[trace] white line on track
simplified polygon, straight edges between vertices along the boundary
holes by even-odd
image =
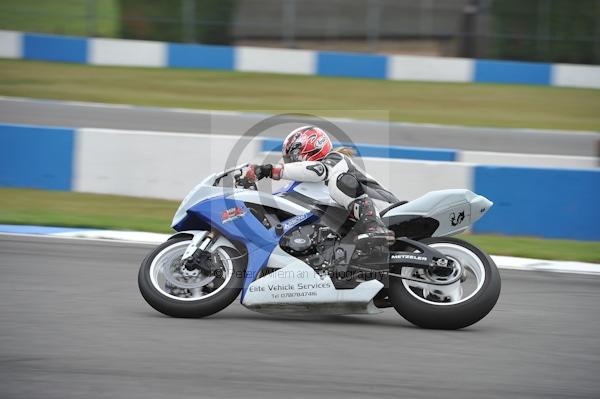
[[[4,233],[0,233],[0,237],[4,236],[23,237],[48,238],[64,240],[75,240],[93,242],[152,245],[157,245],[167,240],[170,235],[164,234],[141,232],[94,230],[87,231],[66,232],[47,235]],[[492,255],[492,258],[500,269],[528,271],[539,271],[563,273],[584,274],[600,275],[600,264],[570,261],[557,261]]]

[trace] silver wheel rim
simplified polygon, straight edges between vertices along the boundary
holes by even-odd
[[[219,247],[210,251],[218,254],[225,268],[224,279],[221,284],[209,293],[204,293],[201,288],[195,288],[188,291],[194,296],[190,297],[175,296],[171,294],[170,289],[166,287],[166,283],[170,282],[165,275],[165,268],[171,265],[173,261],[182,257],[191,240],[180,241],[163,249],[160,253],[156,255],[152,261],[149,272],[152,285],[162,295],[180,301],[197,301],[206,299],[215,295],[224,289],[230,281],[233,275],[233,263],[229,255],[223,248]],[[184,287],[175,287],[181,289],[187,289]]]
[[[402,282],[408,293],[420,301],[431,305],[442,306],[455,305],[467,301],[478,293],[481,289],[486,279],[486,272],[482,261],[474,252],[460,245],[449,243],[435,243],[428,245],[442,253],[452,260],[458,263],[464,278],[448,285],[439,285],[427,284],[423,282],[416,282],[403,279]],[[422,277],[424,272],[421,270],[413,268],[403,268],[402,272],[402,276],[414,278],[415,276]],[[434,276],[428,276],[433,278],[434,281],[438,281]],[[439,280],[443,282],[443,277]]]

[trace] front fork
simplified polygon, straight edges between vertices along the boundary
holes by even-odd
[[[195,254],[197,250],[205,250],[210,245],[215,235],[211,232],[204,232],[194,235],[192,241],[188,246],[181,259],[182,262],[186,262],[189,259]]]
[[[191,243],[189,244],[181,258],[182,272],[185,276],[195,277],[201,270],[204,274],[211,275],[215,268],[210,255],[207,249],[214,240],[214,232],[204,232],[194,235]]]

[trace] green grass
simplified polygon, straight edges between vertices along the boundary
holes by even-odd
[[[119,10],[115,0],[95,0],[96,7],[90,15],[95,15],[95,19],[89,19],[87,6],[88,0],[0,0],[0,29],[68,35],[87,36],[118,37],[119,24]]]
[[[459,237],[471,242],[485,249],[489,253],[496,255],[501,255],[544,259],[563,260],[571,260],[587,262],[600,263],[600,242],[579,241],[567,240],[542,239],[529,237],[514,237],[490,235],[465,235]]]
[[[169,225],[178,203],[173,201],[116,196],[64,192],[1,188],[0,193],[0,224],[24,224],[54,226],[85,227],[108,229],[135,230],[167,233],[171,231]],[[573,260],[600,263],[600,242],[589,242],[562,240],[549,240],[525,237],[484,236],[480,235],[464,235],[460,237],[472,242],[492,254],[518,256],[545,259]]]
[[[20,224],[75,227],[89,227],[105,229],[149,231],[154,232],[170,232],[170,222],[178,206],[178,202],[172,201],[119,196],[36,190],[0,188],[0,223],[9,224]]]
[[[373,119],[389,117],[396,121],[481,126],[568,129],[600,131],[600,90],[510,85],[406,82],[364,79],[334,78],[200,70],[106,67],[13,60],[0,60],[0,95],[169,107],[197,108],[223,110],[276,112],[280,111],[309,112],[316,110],[323,116],[337,116]]]

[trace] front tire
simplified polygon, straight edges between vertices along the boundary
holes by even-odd
[[[464,276],[450,287],[438,286],[430,284],[417,283],[401,278],[390,278],[389,295],[392,303],[397,312],[407,320],[416,325],[424,328],[454,330],[464,328],[478,322],[490,312],[499,298],[501,287],[501,282],[498,270],[493,260],[480,249],[474,245],[465,241],[449,237],[429,238],[420,241],[441,252],[448,257],[460,263],[465,272]],[[413,268],[403,268],[401,275],[411,277],[422,277],[423,272]],[[471,291],[465,292],[469,278],[471,279]]]
[[[142,262],[138,276],[138,284],[140,291],[146,302],[156,310],[166,315],[181,318],[198,318],[208,316],[218,312],[230,305],[238,296],[242,288],[245,262],[239,252],[229,247],[211,248],[210,252],[218,251],[223,267],[223,271],[219,280],[215,279],[210,282],[214,285],[220,282],[211,292],[205,293],[205,287],[190,289],[186,287],[179,287],[164,278],[165,268],[178,261],[191,241],[191,237],[178,237],[169,240],[155,248]]]

